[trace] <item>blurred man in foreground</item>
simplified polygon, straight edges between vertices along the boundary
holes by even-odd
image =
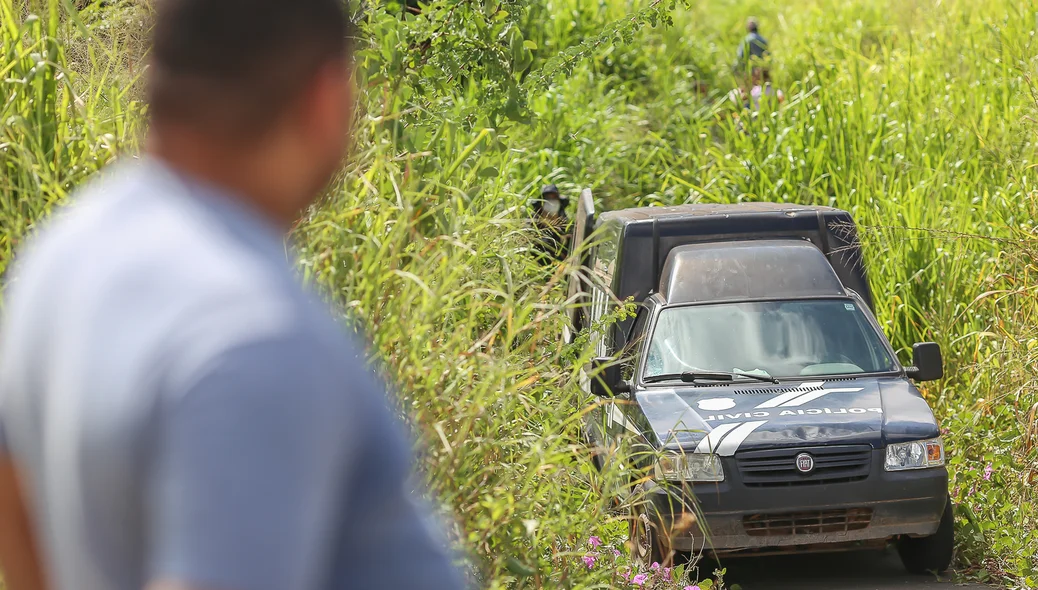
[[[341,333],[327,308],[298,285],[284,246],[283,233],[340,168],[353,112],[348,24],[338,0],[159,0],[157,8],[149,97],[152,121],[144,157],[110,171],[42,232],[16,267],[5,311],[0,356],[0,559],[10,590],[48,587],[73,590],[207,589],[222,590],[314,590],[356,588],[459,588],[460,582],[429,513],[408,488],[410,449],[386,405],[383,388],[365,370],[359,347]]]

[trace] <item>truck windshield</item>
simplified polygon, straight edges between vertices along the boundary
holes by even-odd
[[[731,303],[675,307],[660,311],[648,348],[643,377],[698,371],[740,372],[775,377],[823,376],[891,372],[898,369],[881,336],[852,299],[819,299],[811,300]]]

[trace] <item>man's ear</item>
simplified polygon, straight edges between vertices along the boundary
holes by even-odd
[[[354,109],[355,93],[352,80],[352,73],[346,61],[341,59],[333,59],[323,64],[311,78],[303,94],[301,102],[301,116],[305,119],[308,133],[319,134],[331,133],[345,136],[349,134]]]

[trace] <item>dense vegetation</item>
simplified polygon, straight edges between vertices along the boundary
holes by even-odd
[[[543,181],[555,182],[571,195],[592,186],[600,207],[694,202],[773,200],[842,206],[863,225],[869,269],[882,323],[897,348],[931,338],[944,346],[949,377],[924,391],[947,431],[963,572],[1016,587],[1038,586],[1038,401],[1034,371],[1038,355],[1036,139],[1038,91],[1031,79],[1038,54],[1038,2],[1022,0],[804,0],[776,3],[753,0],[716,0],[687,7],[646,0],[463,0],[432,3],[420,17],[403,18],[396,2],[356,11],[366,35],[358,59],[358,81],[366,91],[353,159],[341,181],[301,221],[295,233],[302,273],[368,328],[374,358],[400,390],[402,409],[422,441],[422,468],[486,587],[621,587],[627,558],[598,546],[593,568],[583,562],[591,535],[622,550],[627,526],[603,498],[619,475],[594,473],[577,434],[578,415],[592,403],[576,388],[576,369],[589,352],[559,345],[564,269],[541,269],[528,254],[527,201]],[[134,152],[145,114],[138,98],[148,8],[141,1],[94,2],[75,14],[65,1],[0,0],[0,224],[0,271],[32,226],[102,165]],[[786,94],[786,104],[750,115],[726,100],[735,50],[746,14],[758,14],[773,50],[772,76]]]

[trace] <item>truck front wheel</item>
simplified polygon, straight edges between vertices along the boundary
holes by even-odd
[[[903,537],[897,541],[897,550],[904,566],[912,574],[942,573],[948,569],[952,561],[954,546],[954,519],[952,503],[949,497],[938,528],[934,535],[918,538]]]
[[[630,540],[632,561],[636,564],[645,568],[654,563],[665,563],[665,553],[656,526],[642,510],[636,509],[631,513]]]

